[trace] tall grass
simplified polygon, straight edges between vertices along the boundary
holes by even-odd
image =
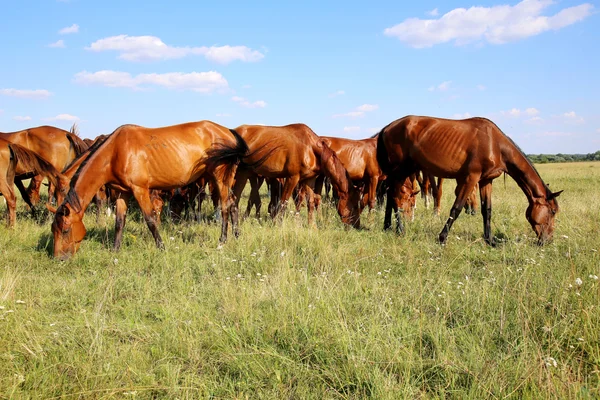
[[[445,246],[435,243],[453,199],[452,183],[446,183],[442,217],[436,217],[419,202],[414,222],[408,222],[403,237],[381,231],[383,210],[362,218],[368,230],[345,230],[331,205],[319,211],[316,230],[307,226],[305,211],[298,217],[289,212],[281,223],[249,218],[241,224],[242,236],[217,250],[219,224],[186,222],[178,225],[164,221],[160,231],[168,249],[158,252],[143,220],[135,212],[128,218],[121,252],[111,252],[114,220],[103,216],[97,225],[94,215],[85,216],[88,234],[79,253],[69,262],[51,260],[49,218],[40,223],[28,219],[22,207],[16,229],[0,228],[0,392],[2,398],[295,398],[299,399],[498,398],[598,398],[600,394],[600,280],[599,200],[600,162],[538,166],[541,174],[554,190],[563,189],[554,242],[542,248],[535,245],[534,234],[524,217],[527,201],[511,178],[494,184],[493,232],[504,241],[495,249],[483,243],[481,216],[460,215]]]

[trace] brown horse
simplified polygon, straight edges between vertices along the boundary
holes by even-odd
[[[52,226],[54,238],[54,256],[63,259],[69,258],[77,251],[86,232],[82,219],[84,211],[100,187],[107,184],[123,192],[132,192],[159,249],[165,247],[158,231],[156,217],[151,199],[151,189],[168,190],[184,186],[194,181],[207,172],[211,174],[220,193],[222,220],[221,242],[226,242],[229,218],[231,216],[234,234],[238,235],[237,218],[237,208],[229,193],[238,163],[249,154],[247,145],[236,132],[209,121],[202,121],[159,128],[148,128],[132,125],[125,125],[118,128],[98,147],[84,161],[71,181],[69,192],[64,202],[58,207]]]
[[[459,215],[475,185],[479,182],[484,228],[484,238],[488,244],[494,245],[491,230],[491,203],[492,181],[504,172],[515,180],[526,196],[529,202],[526,217],[536,234],[540,245],[552,239],[554,228],[554,220],[559,208],[556,198],[562,191],[553,193],[543,181],[537,171],[513,141],[509,138],[490,120],[483,118],[473,118],[462,120],[452,120],[430,117],[408,116],[393,122],[381,130],[378,140],[377,157],[382,170],[387,174],[393,174],[397,180],[402,180],[419,170],[425,170],[436,176],[457,179],[456,198],[450,212],[450,216],[439,236],[440,243],[445,243],[451,226]]]
[[[41,157],[49,162],[57,171],[61,171],[74,159],[88,147],[76,134],[76,127],[74,126],[70,132],[51,126],[41,126],[20,131],[7,133],[0,133],[0,138],[19,145],[34,152]],[[30,207],[33,215],[35,215],[35,210],[34,206],[39,200],[39,191],[42,179],[41,177],[35,177],[29,173],[25,175],[17,175],[15,183],[23,198]],[[21,180],[29,178],[33,178],[29,190],[26,191]]]
[[[322,137],[321,137],[329,147],[333,150],[348,172],[348,174],[353,182],[363,182],[366,186],[366,192],[362,199],[360,211],[368,204],[370,212],[375,207],[377,199],[376,196],[377,185],[382,175],[382,172],[377,161],[376,152],[377,137],[375,137],[359,140],[353,140],[344,138],[330,137]],[[324,176],[317,179],[316,193],[320,195]]]
[[[246,168],[239,168],[234,187],[234,194],[236,201],[238,201],[248,178],[252,173],[260,175],[266,178],[285,178],[275,215],[281,213],[286,207],[288,201],[295,187],[299,185],[306,195],[308,202],[308,222],[313,225],[315,204],[314,187],[316,178],[321,174],[330,177],[339,194],[338,212],[343,222],[356,227],[360,227],[359,210],[359,194],[352,184],[345,169],[339,159],[326,143],[321,139],[307,126],[303,124],[294,124],[280,127],[243,125],[235,129],[246,141],[251,151],[257,154],[249,160],[261,158],[263,162],[250,170]]]
[[[51,164],[34,152],[14,143],[0,139],[0,193],[5,197],[8,209],[7,218],[7,223],[9,227],[14,226],[16,219],[16,198],[13,187],[15,180],[15,176],[21,176],[29,174],[45,176],[55,185],[60,186],[57,180],[59,173]]]

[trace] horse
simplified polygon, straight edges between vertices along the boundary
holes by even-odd
[[[21,146],[34,152],[52,165],[57,171],[61,171],[73,160],[88,147],[77,135],[75,124],[70,132],[62,129],[50,126],[41,126],[14,132],[0,133],[0,138],[10,142]],[[39,190],[41,186],[42,177],[34,176],[30,174],[16,176],[15,183],[23,198],[30,208],[33,216],[35,216],[35,205],[39,200]],[[33,178],[28,189],[23,186],[22,180],[30,178]],[[48,193],[52,193],[51,188]]]
[[[221,243],[226,241],[230,216],[235,237],[239,235],[236,204],[229,194],[238,164],[250,154],[246,143],[238,133],[210,121],[200,121],[158,128],[148,128],[135,125],[124,125],[118,128],[84,160],[70,183],[70,189],[65,199],[56,211],[52,227],[54,239],[54,257],[64,260],[69,258],[77,252],[86,233],[82,219],[85,210],[100,187],[108,184],[122,192],[131,192],[139,205],[145,220],[158,248],[164,250],[164,244],[157,228],[157,220],[151,199],[150,189],[169,190],[187,185],[208,172],[216,183],[220,196],[222,217]]]
[[[553,193],[544,182],[535,168],[515,143],[499,129],[497,125],[485,118],[472,118],[461,120],[453,120],[423,116],[406,116],[391,123],[382,129],[378,137],[377,150],[377,159],[384,173],[393,175],[397,180],[402,180],[421,169],[439,177],[457,179],[457,186],[455,192],[456,198],[450,212],[450,216],[438,237],[439,243],[446,243],[449,231],[465,204],[467,198],[478,182],[481,200],[485,242],[495,246],[491,231],[491,221],[492,207],[491,201],[492,181],[504,172],[515,180],[529,201],[526,217],[537,237],[539,246],[552,240],[555,216],[559,210],[557,199],[562,191]]]
[[[48,178],[55,186],[60,187],[58,180],[59,172],[47,161],[34,152],[17,144],[1,139],[0,140],[0,193],[5,197],[7,205],[7,225],[10,227],[14,226],[16,221],[16,198],[13,187],[15,181],[15,177],[30,174],[39,175]]]
[[[375,207],[377,199],[376,194],[377,186],[382,174],[376,158],[376,148],[377,138],[375,137],[359,140],[355,140],[342,138],[321,136],[321,138],[334,152],[348,172],[348,174],[353,182],[363,182],[366,186],[367,190],[360,204],[360,213],[368,204],[370,212]],[[320,195],[324,177],[323,175],[317,179],[315,187],[315,192]]]
[[[246,141],[251,151],[257,154],[249,159],[257,159],[260,155],[262,163],[252,168],[239,168],[236,177],[234,188],[234,198],[238,201],[249,176],[254,173],[267,178],[285,178],[278,204],[274,209],[273,217],[283,212],[295,187],[299,185],[307,197],[308,203],[308,218],[309,224],[314,225],[315,194],[314,189],[316,177],[322,174],[330,177],[340,197],[337,208],[339,215],[344,223],[359,228],[360,224],[359,208],[358,204],[360,194],[353,185],[346,170],[340,160],[323,139],[319,138],[309,127],[303,124],[294,124],[283,126],[243,125],[235,129]],[[271,192],[276,191],[272,185]]]

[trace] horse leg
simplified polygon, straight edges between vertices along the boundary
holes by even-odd
[[[431,185],[433,198],[434,198],[434,211],[435,215],[439,216],[441,212],[442,185],[444,180],[443,178],[438,178],[437,184],[434,176],[430,176]]]
[[[315,202],[315,198],[314,187],[316,178],[312,178],[304,182],[302,185],[301,191],[306,195],[308,214],[308,220],[309,226],[317,228],[314,219]]]
[[[470,175],[463,180],[459,181],[455,191],[456,195],[456,198],[450,212],[450,215],[442,231],[439,236],[439,241],[441,244],[445,244],[449,232],[453,224],[460,214],[468,196],[472,191],[480,176]]]
[[[298,184],[300,178],[299,175],[294,175],[287,178],[284,183],[282,193],[276,214],[276,216],[283,216],[287,207],[288,201],[292,194],[294,189]]]
[[[10,160],[10,164],[6,176],[0,176],[0,191],[4,196],[6,201],[7,207],[7,226],[12,228],[15,224],[16,220],[16,198],[12,184],[14,181],[14,164],[11,162],[14,160]]]
[[[32,216],[35,219],[37,215],[35,208],[31,201],[23,184],[21,179],[18,178],[14,181],[23,199],[30,208]]]
[[[113,248],[114,251],[118,251],[121,245],[123,236],[123,232],[126,221],[127,204],[128,198],[124,200],[123,196],[116,199],[115,208],[115,236]]]
[[[491,231],[492,200],[492,180],[485,180],[487,181],[482,181],[479,188],[481,201],[481,210],[483,219],[484,231],[484,238],[487,244],[495,247],[495,243]]]
[[[257,211],[258,216],[260,213],[260,203],[261,201],[259,191],[259,183],[257,175],[253,175],[248,178],[250,183],[251,191],[249,197],[245,214],[245,218],[248,218],[251,212],[253,206],[255,206]]]
[[[280,181],[276,178],[272,178],[270,181],[270,193],[271,197],[269,205],[269,214],[273,220],[277,215],[280,201],[282,193],[282,185]]]
[[[321,204],[322,198],[322,191],[324,183],[325,177],[325,175],[320,175],[316,178],[315,183],[314,189],[315,203],[315,209],[318,210]]]
[[[296,214],[299,215],[301,210],[301,207],[304,201],[306,194],[304,191],[304,187],[300,184],[293,189],[293,197],[295,204],[296,210]]]
[[[387,195],[383,230],[387,230],[391,229],[391,217],[393,205],[395,204],[394,197],[395,184],[392,177],[387,177]]]
[[[155,216],[153,204],[150,197],[150,192],[148,188],[143,188],[135,185],[132,189],[133,194],[141,210],[148,227],[152,234],[155,240],[157,248],[164,250],[164,244],[158,230],[158,225]]]

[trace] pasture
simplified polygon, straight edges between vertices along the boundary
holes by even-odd
[[[541,248],[535,244],[535,235],[525,218],[527,200],[510,176],[494,183],[492,233],[501,241],[495,249],[484,244],[481,216],[460,215],[444,247],[436,243],[453,199],[453,182],[445,182],[441,217],[434,217],[419,198],[414,222],[407,222],[404,236],[382,231],[383,211],[379,206],[370,218],[362,214],[363,231],[345,229],[333,206],[326,204],[316,215],[317,229],[308,227],[305,207],[300,217],[288,212],[282,222],[273,222],[265,217],[268,200],[263,196],[263,219],[248,218],[241,225],[241,236],[216,249],[221,224],[185,222],[177,225],[164,219],[160,229],[167,249],[159,252],[138,211],[128,215],[121,252],[112,252],[114,217],[102,216],[97,224],[93,212],[84,217],[89,231],[78,253],[65,263],[51,259],[50,215],[37,222],[30,219],[21,200],[15,229],[0,226],[0,398],[210,398],[263,399],[534,398],[596,398],[600,396],[600,240],[597,233],[600,225],[600,163],[538,164],[539,173],[554,191],[563,189],[553,242]]]

